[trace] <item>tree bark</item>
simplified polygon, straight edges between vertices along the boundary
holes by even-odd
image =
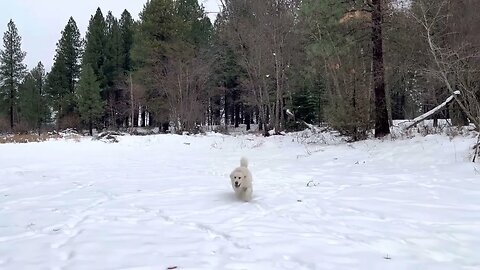
[[[281,118],[280,114],[281,108],[281,101],[282,93],[281,95],[280,76],[280,69],[279,62],[277,57],[277,53],[274,53],[275,63],[276,83],[276,98],[275,103],[274,122],[275,132],[280,132],[280,124]],[[274,35],[274,40],[276,40],[275,37]]]
[[[240,123],[240,104],[237,102],[235,105],[235,128],[238,128]]]
[[[385,81],[385,75],[383,55],[382,17],[382,0],[372,0],[372,4],[373,8],[372,13],[372,29],[373,57],[373,81],[375,101],[375,137],[379,138],[389,134],[390,133],[386,100]]]
[[[14,86],[12,84],[10,91],[10,125],[12,132],[14,128],[14,92],[13,88]]]
[[[146,127],[146,110],[144,106],[142,106],[141,109],[141,127]]]
[[[251,112],[249,107],[245,106],[244,110],[245,118],[246,129],[248,132],[251,128]]]
[[[463,126],[467,126],[469,125],[469,121],[467,116],[466,115],[462,110],[458,104],[459,103],[453,103],[451,107],[450,105],[450,114],[452,125],[460,127]]]
[[[133,84],[132,75],[130,71],[129,75],[130,83],[130,93],[131,117],[131,128],[135,127],[134,126],[135,118],[134,94],[133,93]],[[128,125],[128,122],[127,123]]]
[[[93,121],[91,120],[89,120],[89,132],[90,136],[93,136]]]
[[[148,126],[151,127],[156,127],[157,125],[155,117],[153,113],[149,112],[147,114]]]
[[[139,122],[138,117],[139,119],[139,113],[138,108],[134,110],[133,118],[132,127],[139,127]]]
[[[229,123],[228,110],[229,106],[228,105],[228,96],[226,91],[225,90],[224,101],[224,112],[225,126],[228,127]]]

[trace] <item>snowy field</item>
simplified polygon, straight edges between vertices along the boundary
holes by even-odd
[[[120,143],[109,144],[89,139],[52,141],[41,143],[0,145],[0,269],[8,270],[79,269],[276,269],[367,270],[402,269],[415,270],[480,269],[480,170],[468,160],[475,137],[458,137],[452,140],[445,136],[435,135],[395,141],[367,141],[350,144],[316,145],[301,144],[295,135],[265,138],[252,135],[228,136],[210,134],[206,136],[190,136],[162,135],[138,137],[120,137]],[[254,200],[249,203],[236,201],[227,176],[243,155],[249,158],[254,180]]]

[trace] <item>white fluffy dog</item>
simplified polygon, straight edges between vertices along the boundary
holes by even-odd
[[[248,168],[248,160],[242,157],[240,161],[240,167],[235,168],[231,173],[230,176],[232,186],[238,198],[242,200],[247,202],[251,200],[253,191],[252,186],[252,176]]]

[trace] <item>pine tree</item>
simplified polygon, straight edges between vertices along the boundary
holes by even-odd
[[[295,115],[296,120],[304,121],[311,124],[315,124],[321,121],[322,113],[322,106],[321,102],[324,89],[322,82],[313,78],[307,72],[302,74],[296,74],[295,81],[296,79],[295,86],[299,88],[293,95],[293,100],[292,104]]]
[[[332,127],[355,140],[365,138],[368,131],[372,129],[371,113],[373,109],[370,98],[372,91],[372,77],[370,73],[372,62],[372,56],[370,52],[372,47],[372,39],[368,39],[371,31],[366,25],[370,25],[370,15],[364,1],[347,1],[325,0],[321,1],[305,0],[302,4],[302,11],[300,19],[306,26],[303,30],[307,53],[305,57],[309,65],[299,64],[299,69],[305,69],[305,73],[314,78],[321,78],[324,86],[324,100],[323,104],[324,118]]]
[[[245,77],[245,71],[240,65],[237,57],[235,53],[221,37],[220,27],[224,23],[223,16],[218,16],[216,23],[216,32],[213,39],[212,46],[212,54],[215,60],[212,66],[213,72],[212,82],[216,87],[210,88],[218,91],[212,92],[210,106],[211,114],[211,122],[215,125],[220,125],[221,121],[221,111],[224,110],[225,121],[225,125],[228,126],[231,112],[234,111],[234,97],[238,97],[245,95],[240,86],[241,82]],[[250,108],[245,107],[245,119],[250,117]],[[251,102],[244,99],[242,103],[246,106]],[[250,123],[246,120],[248,129]],[[221,87],[221,92],[217,89]]]
[[[69,87],[69,92],[73,93],[75,89],[75,85],[78,80],[80,73],[80,60],[82,52],[82,42],[80,33],[75,21],[71,16],[64,31],[62,34],[62,38],[59,42],[59,48],[57,49],[57,53],[63,55],[66,66],[66,74],[68,79]]]
[[[390,130],[387,107],[386,89],[385,82],[384,54],[383,43],[383,20],[384,12],[382,8],[382,0],[372,0],[372,45],[373,43],[372,55],[373,65],[372,63],[373,77],[373,89],[375,101],[375,137],[378,138],[383,137],[390,134]]]
[[[165,55],[170,51],[170,47],[168,43],[172,42],[177,39],[179,30],[177,17],[176,16],[175,4],[173,0],[154,0],[146,3],[146,4],[143,10],[140,14],[140,23],[134,37],[135,37],[134,47],[132,53],[133,58],[135,63],[140,69],[144,68],[148,69],[157,62],[165,60]]]
[[[72,100],[73,96],[69,94],[68,89],[69,85],[68,80],[66,73],[66,64],[59,56],[55,61],[50,72],[47,77],[47,84],[46,91],[48,95],[49,99],[49,103],[52,107],[56,114],[57,124],[58,124],[60,120],[68,114],[68,111],[71,111],[73,103]]]
[[[154,110],[152,115],[168,115],[167,107],[164,93],[160,92],[162,90],[158,84],[159,79],[155,79],[156,70],[161,69],[164,64],[168,61],[168,55],[172,50],[172,43],[177,39],[178,33],[178,23],[176,15],[175,4],[173,0],[153,0],[146,3],[143,10],[140,14],[140,22],[135,26],[134,43],[131,53],[135,68],[135,73],[133,77],[137,83],[141,84],[148,90],[146,94],[146,102],[141,102],[144,104],[135,104],[135,106],[140,106],[148,104],[149,108]],[[138,117],[134,116],[132,121],[134,126],[136,126]],[[152,119],[158,122],[167,119]],[[136,111],[132,107],[132,117]],[[181,50],[178,52],[185,52]]]
[[[57,44],[56,54],[54,58],[54,63],[47,79],[47,86],[46,90],[50,97],[50,102],[57,114],[58,120],[69,114],[72,114],[75,110],[74,94],[76,85],[78,81],[80,73],[80,61],[82,50],[82,42],[79,30],[74,19],[71,17],[61,34],[62,35]]]
[[[121,39],[122,67],[122,72],[126,79],[129,86],[128,89],[129,94],[125,92],[123,96],[124,100],[123,101],[124,108],[118,116],[124,119],[122,121],[118,120],[116,121],[119,123],[126,121],[128,126],[128,118],[132,118],[132,126],[135,126],[134,107],[133,101],[134,97],[133,89],[131,86],[132,81],[128,80],[131,78],[133,68],[132,51],[134,44],[135,23],[130,13],[125,9],[121,15],[119,24],[120,30]]]
[[[114,17],[111,11],[107,13],[106,21],[107,31],[106,35],[107,39],[106,44],[105,58],[105,62],[103,70],[105,76],[107,87],[111,87],[115,84],[122,72],[122,69],[124,57],[122,57],[122,44],[120,28],[118,20]]]
[[[31,129],[36,129],[40,134],[42,124],[48,120],[49,109],[46,103],[46,98],[44,89],[45,87],[45,78],[46,76],[43,64],[40,61],[35,68],[26,76],[20,88],[19,95],[19,108],[21,121],[25,122],[26,126]]]
[[[179,22],[183,36],[182,39],[193,45],[197,48],[204,46],[208,43],[212,34],[213,28],[209,19],[205,14],[203,7],[200,6],[197,0],[178,0],[177,3],[177,12],[180,19]]]
[[[122,43],[122,39],[119,22],[113,15],[112,12],[108,12],[106,19],[107,32],[106,35],[107,39],[106,43],[105,62],[102,70],[105,77],[105,81],[104,96],[108,103],[107,110],[105,117],[105,122],[109,128],[119,124],[123,118],[122,114],[126,111],[126,101],[121,99],[123,98],[122,93],[124,82],[123,62],[125,58],[123,54]]]
[[[93,133],[93,126],[96,122],[102,115],[104,110],[104,103],[101,98],[100,92],[101,88],[93,69],[88,63],[86,66],[83,66],[78,87],[77,92],[77,100],[78,108],[81,118],[88,126],[90,135],[94,134]]]
[[[85,49],[82,62],[82,66],[90,65],[96,75],[102,89],[105,87],[106,83],[104,72],[104,67],[106,58],[107,30],[107,26],[102,12],[99,7],[96,11],[95,15],[92,16],[90,20],[85,39]]]
[[[122,64],[123,71],[127,72],[132,70],[132,66],[131,51],[133,47],[134,37],[134,21],[130,13],[125,9],[121,16],[120,23],[121,44],[122,52],[123,57]]]
[[[26,55],[27,54],[21,50],[21,38],[13,20],[10,21],[7,26],[7,30],[4,34],[3,40],[5,49],[0,51],[0,93],[8,102],[10,121],[10,128],[13,129],[17,120],[16,117],[17,102],[18,96],[18,89],[26,71],[26,66],[22,63]]]
[[[140,20],[135,38],[135,43],[133,54],[137,71],[136,74],[146,89],[146,102],[152,122],[157,123],[168,119],[161,119],[160,115],[168,115],[179,128],[186,130],[192,128],[203,119],[202,111],[206,110],[207,98],[205,94],[206,83],[201,80],[206,80],[207,76],[202,68],[208,66],[207,61],[201,57],[202,45],[206,45],[210,35],[211,26],[205,14],[196,1],[192,0],[154,0],[147,3],[140,15]],[[201,27],[194,27],[201,20]]]

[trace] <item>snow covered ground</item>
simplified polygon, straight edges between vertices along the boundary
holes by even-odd
[[[121,136],[119,144],[109,144],[88,139],[51,141],[42,143],[0,145],[0,269],[14,270],[45,269],[178,269],[337,269],[409,269],[480,269],[480,184],[479,169],[467,160],[476,139],[472,137],[458,137],[452,140],[445,136],[435,135],[395,141],[367,141],[350,144],[342,143],[330,145],[301,144],[295,134],[264,139],[253,135],[227,136],[210,134],[206,136],[161,135],[140,137]],[[254,180],[254,200],[249,203],[236,201],[227,176],[243,155],[249,158]]]

